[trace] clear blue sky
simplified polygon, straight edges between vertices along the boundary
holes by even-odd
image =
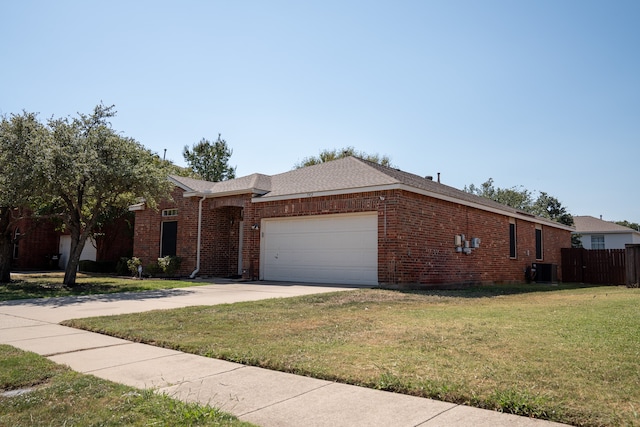
[[[233,150],[230,163],[241,177],[255,172],[274,174],[290,170],[295,163],[326,148],[352,146],[362,151],[389,155],[397,168],[422,175],[442,174],[442,182],[460,189],[471,183],[478,185],[492,177],[498,187],[518,186],[555,195],[573,215],[602,215],[605,220],[640,220],[640,1],[605,0],[333,1],[139,1],[58,1],[4,0],[0,8],[0,114],[39,111],[41,119],[87,113],[98,103],[115,104],[119,115],[112,122],[114,128],[163,156],[183,166],[182,149],[204,138],[215,140],[219,132]]]

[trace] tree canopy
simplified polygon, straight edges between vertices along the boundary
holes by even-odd
[[[534,193],[521,187],[501,188],[495,187],[493,179],[490,178],[478,187],[473,184],[464,187],[464,191],[483,197],[488,198],[502,204],[567,225],[573,225],[573,218],[562,205],[558,199],[545,192],[540,192],[534,199]]]
[[[392,167],[390,157],[386,155],[381,156],[378,154],[368,154],[363,151],[356,150],[354,147],[351,146],[340,149],[328,149],[322,150],[318,156],[313,156],[302,158],[304,159],[293,166],[297,169],[304,167],[323,163],[351,156],[359,158],[385,166]]]
[[[184,146],[183,156],[193,172],[196,176],[207,181],[217,182],[235,178],[236,168],[229,166],[228,162],[233,152],[228,146],[225,140],[221,139],[220,133],[217,140],[212,143],[208,140],[204,138],[190,149],[188,146]]]
[[[23,170],[22,174],[10,175],[2,169],[0,176],[14,184],[23,175],[28,183],[28,198],[16,199],[15,204],[27,207],[34,212],[46,210],[50,217],[59,219],[62,226],[71,236],[71,249],[63,284],[70,286],[75,285],[77,267],[87,238],[92,235],[101,218],[110,210],[122,210],[142,197],[150,207],[154,207],[159,200],[169,195],[171,185],[166,178],[167,171],[158,157],[132,138],[122,136],[112,129],[108,119],[115,115],[114,106],[97,105],[91,114],[80,114],[74,118],[50,118],[46,124],[32,125],[39,130],[23,138],[19,147],[6,144],[7,155],[12,158],[9,171],[17,169],[25,162],[29,163],[29,171]],[[16,132],[8,129],[9,138],[2,137],[2,142],[15,140]],[[11,116],[8,122],[18,122],[23,116]],[[36,123],[35,115],[27,115]],[[21,187],[13,187],[19,192]]]
[[[37,119],[36,114],[24,112],[21,114],[8,117],[2,117],[0,121],[0,282],[9,282],[12,258],[12,249],[16,236],[14,232],[15,226],[24,216],[28,212],[26,207],[35,204],[37,195],[34,189],[35,184],[31,159],[33,153],[30,142],[42,138],[46,132],[45,128]]]
[[[616,224],[636,230],[636,231],[640,231],[640,224],[632,222],[626,221],[628,220],[625,220],[621,221],[616,221]]]

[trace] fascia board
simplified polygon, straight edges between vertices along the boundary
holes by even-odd
[[[222,192],[211,193],[209,192],[187,191],[183,192],[183,197],[187,198],[194,197],[216,198],[221,197],[238,195],[249,194],[266,194],[265,190],[249,189],[243,189],[241,190],[237,190]]]
[[[380,191],[391,190],[400,188],[399,184],[388,184],[390,185],[385,185],[366,187],[346,189],[336,190],[301,193],[297,193],[277,196],[259,197],[254,197],[251,199],[252,203],[257,203],[275,201],[316,197],[339,195]]]
[[[568,226],[548,220],[533,216],[503,210],[491,207],[428,191],[405,185],[400,183],[351,189],[336,190],[306,193],[291,194],[271,197],[254,197],[251,199],[252,203],[258,203],[265,202],[328,196],[349,194],[400,189],[401,190],[418,194],[441,200],[474,208],[506,216],[561,229],[568,231],[575,231],[574,227]]]
[[[640,232],[639,232],[632,230],[624,231],[626,230],[620,230],[598,231],[580,231],[574,230],[574,233],[579,234],[585,235],[598,234],[606,235],[611,234],[621,234],[640,235]]]

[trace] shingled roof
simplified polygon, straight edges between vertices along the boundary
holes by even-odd
[[[213,182],[200,180],[178,176],[170,175],[169,179],[185,191],[185,197],[202,196],[219,197],[232,194],[263,194],[271,190],[271,176],[256,173],[248,176],[219,182]]]
[[[530,220],[572,230],[572,228],[563,225],[493,201],[493,200],[468,193],[421,176],[353,157],[348,157],[294,170],[271,176],[255,174],[231,180],[215,183],[174,176],[170,179],[185,190],[185,196],[221,197],[232,194],[253,194],[253,202],[268,201],[304,197],[394,189],[401,189],[461,204],[512,216],[525,217]]]
[[[593,234],[593,233],[610,234],[616,234],[633,233],[640,234],[638,231],[612,222],[606,221],[590,216],[573,216],[576,230],[576,233]]]

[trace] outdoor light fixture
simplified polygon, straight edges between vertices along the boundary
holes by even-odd
[[[251,227],[252,230],[257,230],[259,229],[259,225],[256,223],[254,223]]]

